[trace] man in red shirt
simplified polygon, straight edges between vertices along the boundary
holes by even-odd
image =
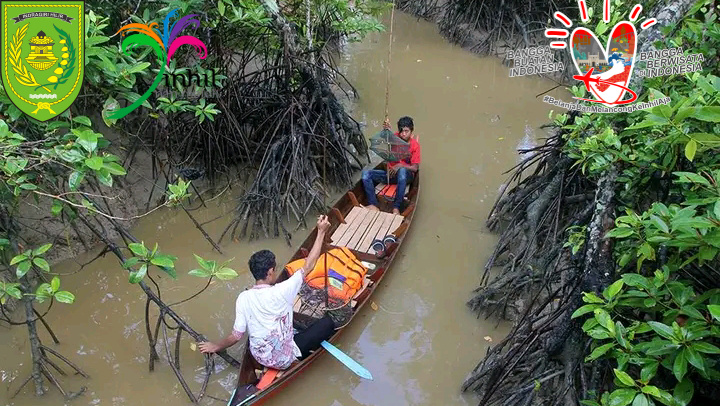
[[[390,183],[397,183],[396,195],[393,204],[393,214],[400,214],[400,210],[403,202],[406,185],[412,182],[421,162],[421,150],[420,145],[413,134],[414,126],[412,118],[406,116],[398,119],[398,132],[394,134],[410,144],[410,157],[400,161],[388,162],[386,166],[390,176]],[[375,184],[387,181],[387,172],[383,170],[365,170],[362,174],[362,180],[369,205],[367,208],[373,210],[378,210],[378,203],[375,191]],[[384,129],[390,129],[389,121],[384,123]]]

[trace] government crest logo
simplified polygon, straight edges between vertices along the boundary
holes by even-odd
[[[2,32],[2,83],[8,96],[15,106],[32,118],[42,122],[49,120],[64,112],[76,99],[82,86],[84,77],[84,1],[0,1]]]

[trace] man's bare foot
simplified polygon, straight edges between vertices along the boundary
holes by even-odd
[[[373,211],[379,211],[379,207],[378,209],[377,207],[373,205],[369,205],[364,207],[367,209]]]
[[[399,209],[395,208],[394,207],[392,213],[396,215],[400,215],[400,213]]]

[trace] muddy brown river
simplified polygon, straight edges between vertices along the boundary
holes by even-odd
[[[396,12],[391,73],[390,113],[393,124],[402,115],[412,116],[422,149],[422,189],[414,223],[389,275],[373,297],[377,311],[366,305],[341,337],[338,347],[371,371],[374,381],[361,380],[327,353],[266,404],[271,405],[345,406],[356,405],[476,405],[478,400],[458,388],[492,343],[500,340],[508,332],[508,324],[476,318],[464,304],[478,284],[482,268],[497,239],[483,225],[508,169],[520,159],[516,149],[544,136],[539,126],[547,121],[549,106],[534,96],[555,86],[554,82],[533,77],[508,78],[508,69],[495,58],[481,58],[450,44],[439,35],[435,25]],[[73,391],[87,385],[87,393],[67,404],[54,387],[44,398],[36,398],[30,384],[15,399],[9,399],[30,371],[29,344],[25,327],[0,328],[0,406],[57,405],[191,405],[167,363],[160,362],[153,373],[147,371],[148,346],[144,326],[144,293],[129,282],[114,256],[108,255],[79,270],[80,265],[96,256],[99,249],[56,265],[53,270],[65,274],[62,288],[74,292],[77,301],[72,305],[56,304],[47,318],[62,342],[55,346],[42,326],[37,326],[44,343],[59,350],[89,373],[91,379],[63,378],[65,389]],[[237,243],[225,240],[222,245],[225,255],[216,254],[182,211],[161,209],[142,219],[132,231],[149,246],[159,243],[162,251],[177,255],[178,280],[160,279],[166,303],[182,299],[201,289],[204,282],[186,274],[196,266],[192,253],[216,260],[235,258],[231,265],[241,276],[229,282],[215,281],[203,295],[176,308],[196,330],[217,341],[232,328],[234,300],[239,292],[253,282],[246,261],[253,251],[268,247],[277,254],[279,263],[284,264],[305,235],[302,230],[294,234],[292,249],[279,239]],[[384,116],[386,63],[389,34],[385,32],[351,45],[343,62],[348,77],[361,93],[353,115],[368,125],[363,129],[368,137],[379,130]],[[238,374],[218,358],[207,394],[228,400]],[[203,358],[199,352],[193,352],[186,337],[182,354],[182,370],[196,391],[202,378]],[[229,195],[210,202],[208,208],[193,212],[201,223],[233,210],[236,196]],[[229,216],[206,225],[208,232],[217,239],[229,220]],[[225,403],[206,398],[202,404],[220,405]]]

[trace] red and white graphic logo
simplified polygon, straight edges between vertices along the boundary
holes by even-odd
[[[636,58],[637,41],[637,31],[633,23],[637,20],[642,9],[641,5],[637,4],[632,9],[629,16],[629,21],[620,21],[612,28],[604,50],[594,32],[584,27],[577,27],[570,33],[567,29],[557,28],[548,28],[545,32],[545,37],[553,39],[570,37],[569,46],[574,64],[579,74],[572,77],[577,80],[582,81],[589,92],[594,95],[596,99],[576,98],[584,101],[603,104],[609,106],[633,103],[637,98],[637,94],[627,87],[631,77]],[[583,24],[587,22],[589,18],[585,0],[578,0],[578,5]],[[554,17],[567,28],[571,28],[573,23],[567,16],[560,12],[555,12]],[[604,0],[603,15],[603,23],[609,23],[611,13],[610,0]],[[560,49],[568,48],[568,42],[562,41],[552,41],[549,47]],[[647,19],[640,24],[641,29],[646,29],[657,23],[656,19]],[[623,101],[626,92],[631,96]]]

